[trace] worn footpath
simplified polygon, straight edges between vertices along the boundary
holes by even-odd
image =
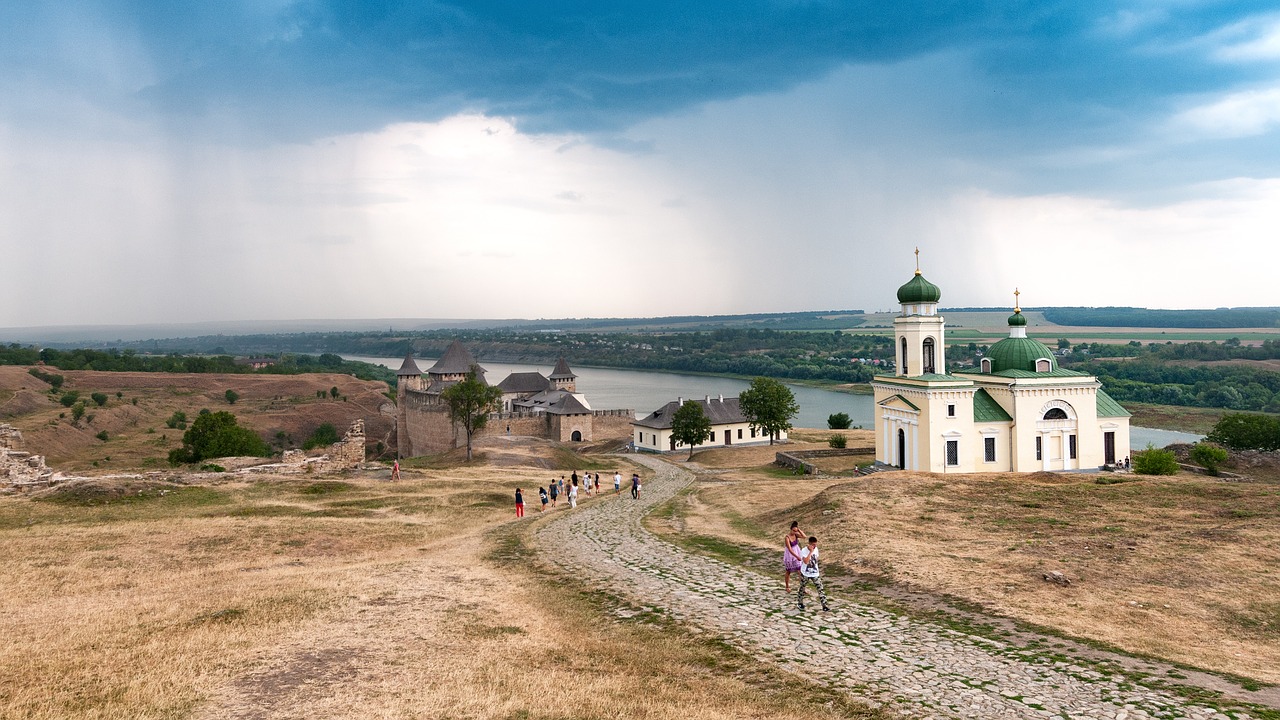
[[[1242,712],[1223,713],[1169,694],[1130,684],[1124,677],[1049,658],[1028,659],[1008,645],[833,598],[831,613],[823,613],[813,595],[804,612],[797,611],[794,595],[784,595],[777,580],[710,558],[689,554],[645,531],[639,520],[650,508],[670,498],[692,481],[694,475],[659,459],[642,456],[636,459],[657,471],[637,501],[627,493],[606,497],[560,516],[539,529],[535,538],[545,557],[635,603],[665,613],[676,620],[718,634],[745,651],[816,681],[838,687],[870,702],[891,707],[910,717],[931,718],[1184,718],[1223,720],[1250,717]]]

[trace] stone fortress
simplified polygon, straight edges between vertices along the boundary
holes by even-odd
[[[577,391],[576,378],[564,358],[560,358],[549,377],[536,372],[512,373],[497,385],[503,390],[500,411],[490,414],[486,427],[476,433],[475,437],[507,434],[538,437],[563,442],[589,442],[605,439],[627,439],[635,417],[633,409],[594,410],[584,394]],[[460,342],[455,340],[424,374],[409,353],[397,373],[397,445],[400,458],[447,451],[465,445],[465,431],[451,421],[448,409],[441,396],[445,389],[463,380],[472,371],[481,382],[487,383],[486,371]]]

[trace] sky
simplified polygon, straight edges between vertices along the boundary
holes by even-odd
[[[0,3],[0,248],[0,327],[367,318],[552,318],[889,309],[916,265],[943,290],[942,306],[1009,306],[1016,286],[1024,306],[1117,305],[1170,308],[1277,305],[1273,267],[1280,228],[1280,12],[1272,2],[1034,0],[1025,2],[776,0],[760,2],[286,2],[69,2]]]

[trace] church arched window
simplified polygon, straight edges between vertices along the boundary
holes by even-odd
[[[1052,361],[1046,358],[1041,358],[1036,360],[1036,372],[1050,372],[1052,369]]]
[[[923,342],[923,351],[922,372],[927,373],[935,373],[935,346],[933,338],[925,338]]]
[[[907,358],[907,349],[908,347],[907,340],[905,337],[901,339],[901,359],[900,366],[902,375],[907,375],[909,374]]]
[[[992,372],[992,362],[990,358],[983,358],[980,363],[981,372],[986,373]]]
[[[1045,420],[1063,420],[1068,419],[1067,413],[1061,408],[1052,408],[1046,412],[1043,418]]]

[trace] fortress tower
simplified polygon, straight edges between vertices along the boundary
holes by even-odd
[[[563,390],[570,393],[576,393],[576,375],[572,373],[564,357],[560,357],[552,373],[549,378],[554,389],[559,390]]]

